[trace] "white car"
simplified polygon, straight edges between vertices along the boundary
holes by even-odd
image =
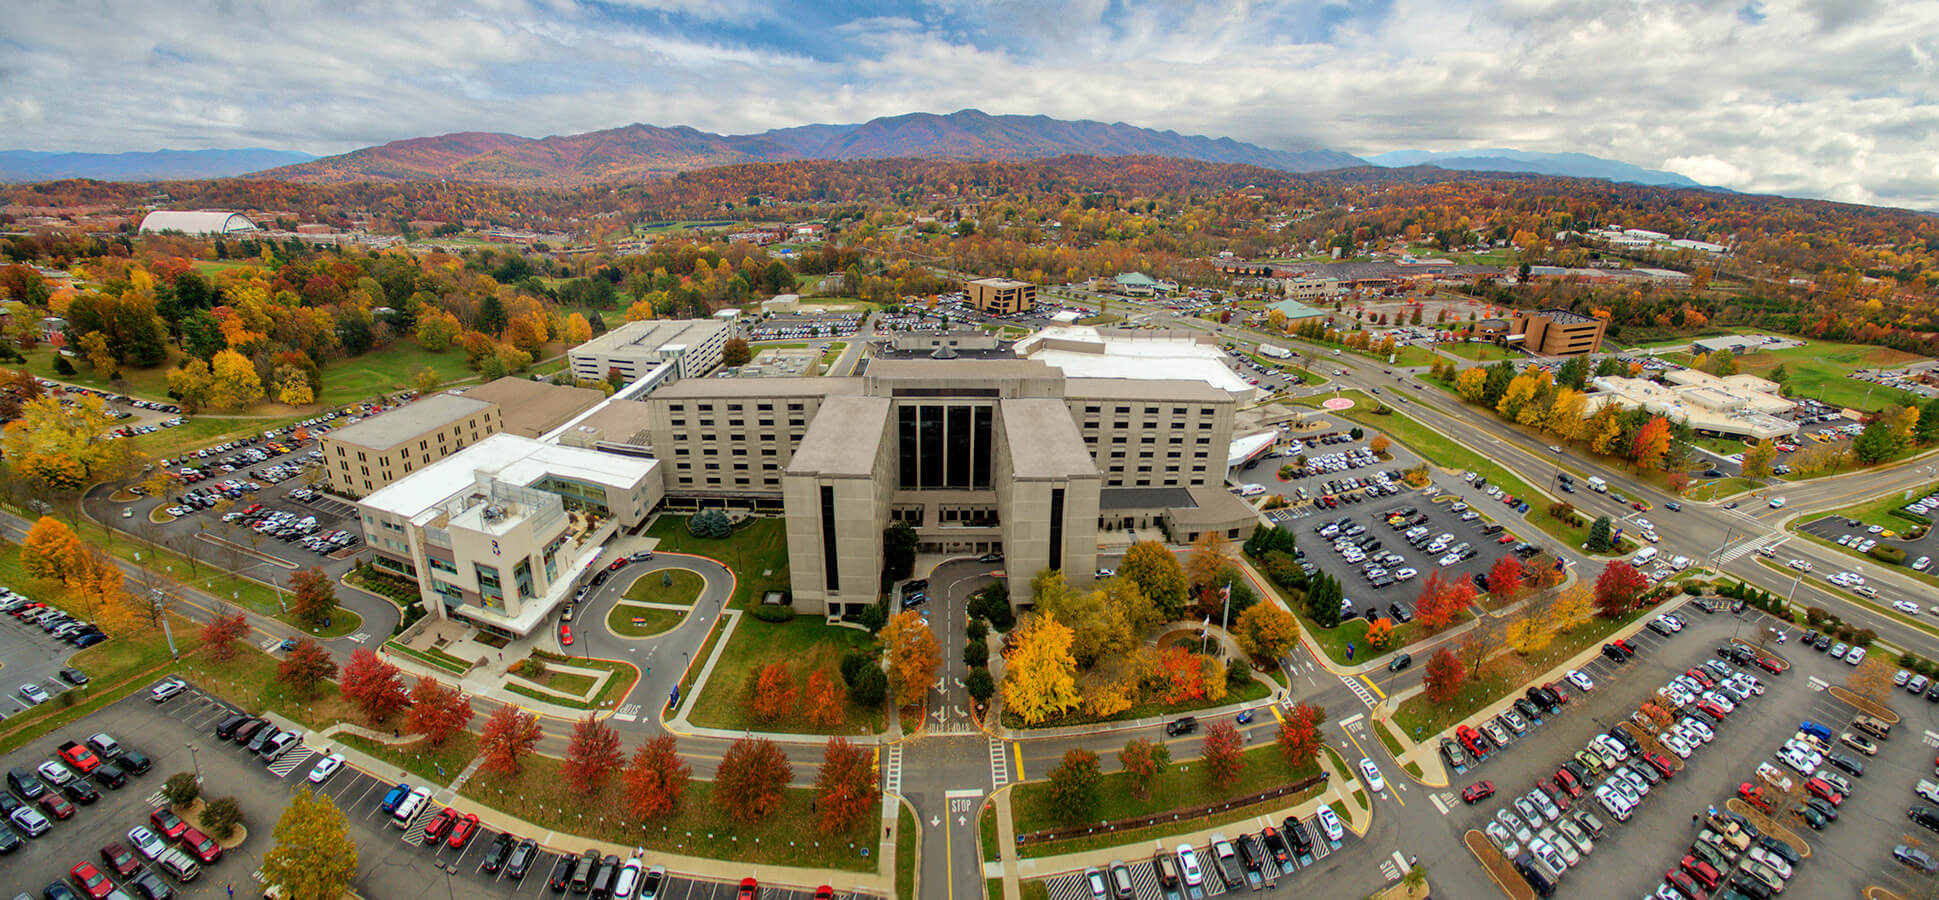
[[[1624,799],[1619,793],[1607,786],[1599,786],[1594,790],[1594,795],[1601,805],[1618,821],[1627,821],[1630,817],[1633,805]]]
[[[1384,780],[1379,770],[1371,759],[1363,757],[1359,763],[1360,770],[1371,790],[1377,793],[1385,790]]]
[[[1792,568],[1804,572],[1808,572],[1812,570],[1812,564],[1806,560],[1800,559],[1791,559],[1788,564]]]
[[[1702,742],[1707,743],[1714,739],[1714,733],[1710,727],[1693,717],[1685,717],[1679,724],[1697,735]]]
[[[1866,655],[1866,650],[1862,647],[1852,647],[1845,656],[1844,660],[1848,665],[1855,666],[1859,665],[1864,659]]]
[[[1769,501],[1769,508],[1776,509],[1784,507],[1786,503],[1786,499],[1783,497],[1777,497]]]
[[[1438,561],[1438,565],[1442,567],[1452,566],[1461,562],[1461,557],[1457,554],[1450,553],[1441,557]]]
[[[1684,627],[1681,622],[1667,615],[1659,615],[1654,618],[1673,633],[1681,631]]]
[[[1922,607],[1915,603],[1901,600],[1902,601],[1893,601],[1892,606],[1897,610],[1915,615],[1922,613]]]
[[[1594,682],[1584,673],[1578,670],[1569,670],[1566,675],[1567,680],[1581,690],[1586,692],[1594,689]]]
[[[54,787],[60,787],[73,780],[75,776],[73,772],[61,763],[57,761],[50,760],[39,764],[38,772],[42,779]]]
[[[19,689],[20,696],[30,705],[38,705],[51,699],[49,694],[38,684],[22,684]]]
[[[1735,711],[1735,703],[1717,691],[1712,690],[1704,693],[1702,698],[1716,705],[1720,708],[1727,714]]]
[[[1338,841],[1342,839],[1344,834],[1343,824],[1337,815],[1331,808],[1322,806],[1318,811],[1317,820],[1328,839],[1332,841]]]
[[[1692,749],[1688,743],[1675,732],[1666,731],[1658,735],[1658,739],[1662,744],[1679,758],[1687,760],[1691,756]]]
[[[1560,855],[1567,866],[1572,867],[1578,865],[1581,861],[1581,856],[1570,842],[1561,838],[1555,830],[1551,828],[1542,831],[1538,838],[1541,843],[1551,848]]]
[[[309,780],[313,783],[322,783],[328,779],[341,768],[345,761],[345,757],[340,753],[333,753],[317,763],[308,776]]]
[[[1393,573],[1393,577],[1398,581],[1406,581],[1416,577],[1418,573],[1416,569],[1410,567],[1399,569]]]
[[[159,857],[168,848],[161,838],[148,828],[144,826],[137,826],[128,830],[126,834],[131,847],[147,859],[152,861]]]
[[[1181,844],[1176,851],[1180,863],[1182,877],[1186,885],[1196,887],[1203,883],[1203,871],[1198,860],[1195,849],[1189,844]]]
[[[1508,859],[1519,855],[1521,848],[1514,838],[1503,826],[1496,822],[1488,822],[1483,830],[1489,838]]]
[[[160,703],[167,700],[178,694],[188,686],[181,678],[169,677],[159,682],[151,688],[150,695],[152,701]]]

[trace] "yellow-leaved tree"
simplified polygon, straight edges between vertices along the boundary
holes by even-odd
[[[211,367],[212,379],[209,406],[222,409],[238,409],[254,403],[264,396],[262,382],[249,358],[234,350],[222,350],[215,355]]]
[[[106,412],[101,397],[88,394],[68,408],[52,395],[24,402],[18,418],[6,425],[0,445],[15,474],[39,490],[54,492],[76,491],[95,481],[120,474],[136,457],[131,441],[101,439],[116,423]]]
[[[1020,627],[1005,658],[1005,673],[1001,690],[1005,705],[1027,724],[1035,724],[1078,707],[1079,701],[1075,673],[1075,661],[1071,653],[1072,631],[1050,614],[1033,614]]]
[[[82,566],[85,547],[66,524],[50,516],[42,516],[29,529],[22,542],[20,556],[22,567],[30,577],[52,583],[63,583]]]
[[[575,345],[583,343],[591,339],[592,333],[590,323],[582,313],[573,312],[566,317],[564,325],[564,338],[568,344]]]

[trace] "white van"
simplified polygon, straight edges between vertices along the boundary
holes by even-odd
[[[398,805],[393,813],[393,825],[400,829],[408,828],[419,811],[425,806],[431,795],[430,789],[425,787],[419,787],[413,789]]]
[[[1262,485],[1255,483],[1247,483],[1240,486],[1240,494],[1247,497],[1260,495],[1266,493],[1266,488]]]
[[[1603,493],[1607,492],[1607,484],[1606,480],[1600,477],[1592,476],[1585,481],[1591,489],[1596,492]]]
[[[1654,547],[1647,547],[1634,554],[1630,561],[1633,566],[1640,568],[1646,565],[1658,555],[1658,550]]]

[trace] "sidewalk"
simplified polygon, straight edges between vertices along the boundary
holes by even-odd
[[[798,886],[808,891],[821,884],[832,884],[844,892],[870,893],[882,897],[895,896],[896,842],[892,833],[876,848],[877,870],[872,873],[745,863],[649,850],[641,857],[650,864],[662,864],[680,875],[730,882],[752,875],[764,882]],[[543,850],[574,856],[592,847],[604,855],[631,856],[637,848],[554,831],[459,795],[447,785],[434,794],[432,801],[455,808],[461,813],[476,813],[481,823],[496,830],[535,838]],[[348,765],[384,781],[419,782],[423,778],[345,746],[327,744],[328,737],[347,732],[387,743],[402,742],[357,725],[338,725],[305,737],[305,745],[343,755]],[[300,724],[271,713],[267,717],[280,728],[301,730]],[[464,775],[452,773],[454,784]]]

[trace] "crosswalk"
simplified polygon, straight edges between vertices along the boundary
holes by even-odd
[[[991,767],[993,789],[998,789],[1010,784],[1008,743],[991,736],[989,740],[989,752]]]
[[[889,745],[885,770],[885,784],[884,795],[891,797],[899,795],[902,770],[903,748],[901,744],[897,743]]]
[[[1366,707],[1371,708],[1376,705],[1376,700],[1359,679],[1353,676],[1342,676],[1340,680]]]
[[[299,743],[299,745],[290,749],[280,758],[267,767],[270,772],[280,778],[287,777],[289,773],[300,767],[304,766],[317,752],[312,749]]]
[[[1928,747],[1939,747],[1939,733],[1929,730],[1923,732],[1922,743]]]
[[[366,643],[370,637],[370,633],[361,631],[352,635],[348,638],[351,642],[361,644]]]
[[[1457,801],[1455,791],[1439,791],[1429,793],[1429,800],[1439,813],[1445,816],[1454,808]]]
[[[1773,545],[1784,540],[1785,535],[1770,534],[1755,539],[1743,541],[1726,548],[1718,557],[1719,564],[1728,563],[1760,549],[1768,545]]]

